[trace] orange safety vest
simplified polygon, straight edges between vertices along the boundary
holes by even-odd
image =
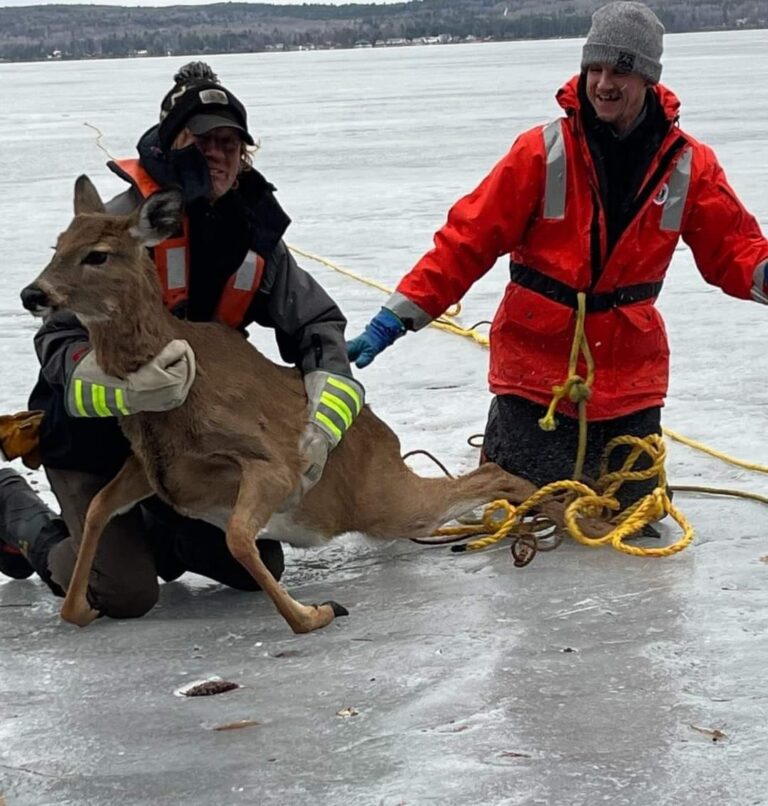
[[[181,235],[167,239],[153,248],[153,258],[161,284],[164,304],[170,311],[174,311],[187,302],[188,296],[190,257],[188,227],[188,217],[184,215]],[[215,311],[215,320],[234,328],[241,326],[262,281],[265,264],[264,259],[254,251],[249,249],[242,263],[227,281]],[[111,165],[121,177],[129,181],[145,199],[161,187],[141,165],[138,159],[114,160]]]

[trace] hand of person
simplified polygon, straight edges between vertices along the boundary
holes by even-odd
[[[194,351],[186,340],[175,339],[169,342],[158,355],[134,372],[128,374],[124,379],[106,374],[98,365],[92,351],[87,352],[79,361],[70,375],[66,390],[66,407],[69,415],[75,417],[107,417],[133,414],[144,411],[160,412],[176,408],[184,402],[195,377],[196,367]]]
[[[11,415],[0,415],[0,457],[9,461],[20,457],[24,465],[32,469],[36,469],[41,465],[39,446],[39,434],[44,412],[40,410],[34,410],[21,412]]]
[[[369,365],[375,357],[406,332],[405,326],[400,318],[387,308],[382,308],[365,328],[363,333],[347,343],[348,357],[361,369]]]
[[[300,452],[302,460],[301,477],[301,498],[305,495],[321,478],[328,456],[333,446],[326,432],[313,423],[308,423],[302,436],[300,444]]]
[[[304,378],[309,404],[309,418],[300,443],[300,450],[302,458],[302,476],[301,481],[302,495],[306,494],[320,479],[330,451],[336,447],[350,427],[364,406],[365,394],[363,387],[352,378],[323,371],[316,371],[307,374]]]

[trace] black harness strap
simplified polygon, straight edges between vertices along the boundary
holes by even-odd
[[[511,262],[510,267],[510,277],[512,281],[530,290],[540,294],[554,301],[574,309],[578,308],[577,291],[564,283],[527,266]],[[662,289],[662,282],[649,282],[618,288],[611,292],[600,293],[586,292],[586,310],[590,313],[606,311],[616,307],[656,298]]]

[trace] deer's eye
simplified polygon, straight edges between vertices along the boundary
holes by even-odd
[[[83,264],[90,265],[103,265],[107,260],[109,253],[104,251],[99,251],[95,250],[88,253],[82,261]]]

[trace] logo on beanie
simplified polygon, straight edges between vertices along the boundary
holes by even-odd
[[[628,72],[634,71],[635,63],[635,55],[632,53],[620,51],[617,58],[616,67],[621,70]]]
[[[206,89],[200,91],[198,96],[201,103],[206,104],[211,104],[228,105],[228,98],[226,93],[217,89]]]

